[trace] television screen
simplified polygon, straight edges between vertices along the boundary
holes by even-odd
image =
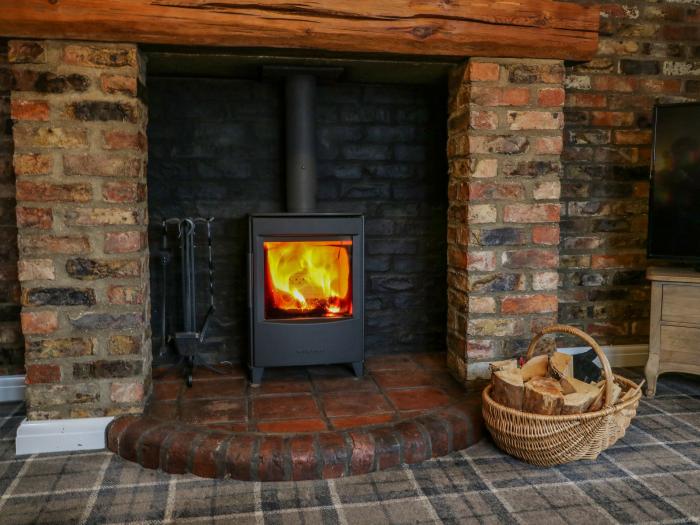
[[[653,258],[684,259],[690,261],[700,260],[700,102],[691,104],[659,105],[655,106],[653,156],[652,160],[648,242],[647,247],[648,257]]]

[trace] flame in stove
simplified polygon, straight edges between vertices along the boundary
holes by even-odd
[[[317,316],[338,317],[352,315],[352,296],[350,256],[352,240],[333,240],[331,241],[272,241],[264,242],[265,261],[265,293],[266,317],[273,318],[304,316]]]
[[[295,288],[291,291],[292,295],[300,304],[305,306],[307,304],[305,299],[303,295]]]

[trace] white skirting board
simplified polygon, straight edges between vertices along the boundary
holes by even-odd
[[[649,350],[648,345],[641,344],[639,345],[610,345],[601,347],[612,367],[641,367],[645,366],[648,358]],[[574,354],[586,351],[591,347],[570,347],[568,348],[559,348],[558,351],[565,353]]]
[[[0,403],[24,401],[25,397],[25,375],[11,375],[9,376],[0,376]]]
[[[108,424],[112,421],[114,417],[97,417],[93,418],[35,421],[23,420],[17,431],[16,442],[16,455],[21,455],[41,453],[104,449],[106,445],[105,431]]]
[[[23,420],[18,428],[16,438],[16,455],[22,455],[41,453],[104,449],[106,445],[105,436],[106,427],[114,419],[111,417],[98,417],[94,418],[34,421]],[[20,374],[15,376],[0,376],[0,402],[10,402],[25,401],[25,376]]]
[[[612,367],[643,367],[646,363],[648,356],[648,345],[643,344],[637,345],[613,345],[603,346],[602,348]],[[490,379],[489,362],[468,363],[468,379]],[[567,348],[558,348],[557,350],[564,353],[574,354],[587,351],[590,347],[569,347]]]

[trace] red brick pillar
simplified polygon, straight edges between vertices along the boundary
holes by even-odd
[[[29,419],[108,416],[141,411],[150,378],[150,354],[148,288],[148,253],[146,240],[145,147],[146,108],[137,95],[143,67],[135,45],[110,45],[47,41],[10,41],[9,54],[13,76],[11,111],[13,121],[14,153],[22,311],[21,323],[26,342],[27,398]]]
[[[512,356],[524,351],[533,331],[556,320],[558,307],[557,298],[561,163],[564,91],[564,67],[560,61],[488,59],[475,58],[453,72],[450,81],[448,156],[450,165],[448,224],[448,366],[460,379],[470,379],[485,375],[488,361]]]

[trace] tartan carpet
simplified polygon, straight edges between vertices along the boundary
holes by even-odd
[[[624,437],[594,461],[583,461],[546,469],[528,465],[499,452],[488,439],[462,452],[419,464],[357,477],[322,481],[271,483],[240,482],[171,475],[143,468],[105,451],[14,457],[14,434],[23,417],[22,404],[0,404],[0,524],[35,524],[165,523],[312,524],[454,523],[535,524],[660,523],[677,524],[700,523],[700,380],[696,377],[672,374],[661,376],[655,400],[641,399],[638,414]],[[626,370],[621,372],[639,381],[639,370]]]

